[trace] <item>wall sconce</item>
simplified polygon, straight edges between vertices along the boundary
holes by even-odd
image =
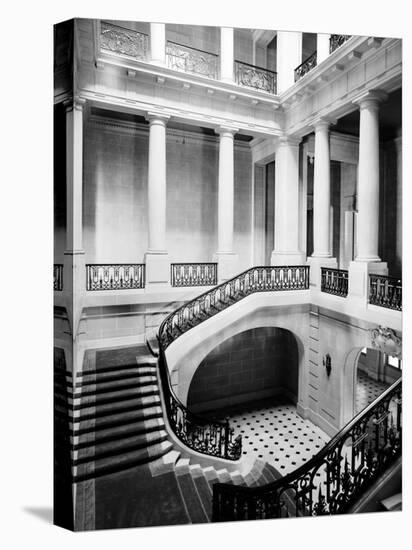
[[[323,364],[325,367],[328,378],[329,377],[331,373],[331,358],[329,354],[326,354],[323,359]]]

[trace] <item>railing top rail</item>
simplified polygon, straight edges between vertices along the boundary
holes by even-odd
[[[244,271],[230,279],[227,280],[219,284],[190,300],[186,303],[178,308],[164,319],[159,328],[158,334],[162,333],[165,326],[169,320],[171,318],[189,306],[193,302],[199,301],[204,297],[214,292],[219,288],[223,288],[232,282],[233,282],[250,272],[260,269],[280,270],[293,269],[299,269],[304,268],[305,270],[309,270],[309,266],[305,265],[288,265],[286,266],[255,266]]]
[[[101,25],[109,25],[107,26],[118,28],[123,30],[126,31],[142,35],[148,38],[149,38],[149,34],[144,32],[133,29],[128,28],[117,24],[114,24],[110,22],[103,20],[100,21]]]
[[[125,263],[117,264],[119,263],[107,264],[86,264],[86,267],[113,267],[117,266],[119,267],[129,265],[129,266],[134,265],[132,266],[138,265],[143,266],[147,264],[141,263],[135,263],[131,262],[129,263]]]
[[[166,40],[167,44],[172,44],[183,48],[187,48],[189,50],[195,51],[216,57],[217,59],[219,56],[219,54],[212,52],[211,52],[183,44],[170,40]]]
[[[394,277],[386,275],[372,274],[371,272],[369,275],[370,278],[384,279],[387,280],[396,281],[400,283],[402,283],[402,278]]]
[[[248,63],[243,61],[237,60],[235,58],[234,62],[236,65],[236,63],[248,66],[249,67],[263,71],[270,73],[274,75],[277,75],[277,72],[266,68]]]
[[[170,264],[173,265],[217,265],[217,262],[174,262]]]
[[[317,54],[317,50],[316,50],[311,54],[299,65],[295,68],[295,72],[296,71],[300,68],[304,66],[309,60]]]
[[[270,492],[274,490],[278,487],[287,485],[295,479],[308,472],[325,458],[328,454],[340,441],[344,441],[346,437],[359,420],[370,413],[369,412],[375,408],[377,404],[385,400],[388,395],[396,392],[403,382],[401,377],[396,381],[380,395],[378,399],[371,403],[361,411],[333,437],[320,451],[307,462],[285,476],[264,486],[258,487],[251,487],[228,484],[226,483],[218,483],[217,486],[225,486],[226,490],[248,494],[260,494]]]
[[[347,273],[350,271],[343,269],[327,267],[321,267],[321,270],[324,271],[331,271],[343,273]]]

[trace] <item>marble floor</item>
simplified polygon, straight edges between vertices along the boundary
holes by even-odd
[[[357,375],[356,398],[356,411],[357,413],[364,409],[368,405],[378,397],[384,391],[389,387],[389,384],[384,384],[386,383],[376,381],[369,377],[362,371],[358,370]]]

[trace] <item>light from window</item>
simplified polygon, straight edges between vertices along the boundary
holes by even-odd
[[[402,361],[399,359],[395,357],[388,355],[386,357],[387,364],[397,369],[401,370],[402,368]]]

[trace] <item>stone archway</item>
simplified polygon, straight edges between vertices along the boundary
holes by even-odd
[[[298,399],[299,352],[296,337],[291,331],[277,327],[266,326],[249,329],[232,336],[220,343],[202,360],[192,377],[188,391],[187,406],[195,412],[212,411],[240,403],[246,403],[277,396],[296,404]]]

